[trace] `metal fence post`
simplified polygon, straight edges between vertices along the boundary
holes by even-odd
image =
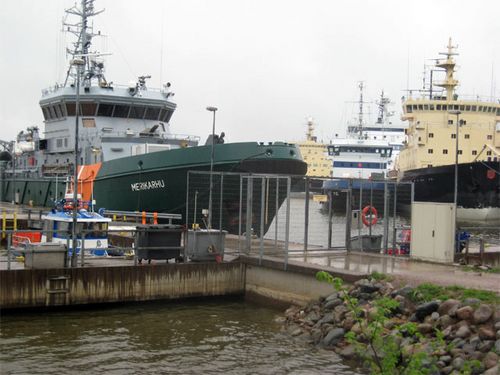
[[[260,221],[260,233],[259,254],[259,265],[263,264],[262,263],[262,261],[264,246],[264,213],[265,205],[264,207],[265,193],[265,178],[261,176],[261,200]]]
[[[305,177],[305,204],[304,225],[304,253],[305,259],[307,259],[308,243],[309,218],[309,204],[310,192],[309,181],[309,177]]]
[[[396,248],[396,225],[397,205],[397,197],[398,187],[397,182],[394,182],[393,185],[394,189],[393,190],[394,197],[393,202],[394,207],[393,208],[393,233],[392,246],[393,250],[392,251],[392,255],[395,256]]]
[[[251,248],[252,224],[253,192],[253,180],[252,176],[248,176],[247,183],[247,190],[246,225],[246,252],[250,254]]]
[[[240,175],[240,184],[239,188],[240,192],[239,199],[239,210],[238,231],[238,254],[241,254],[242,251],[241,246],[242,226],[242,220],[243,200],[243,185],[244,179],[243,175]]]
[[[358,227],[358,239],[360,247],[360,251],[363,252],[364,250],[363,246],[362,231],[363,227],[362,223],[359,223],[359,218],[361,214],[363,209],[362,205],[363,191],[363,180],[359,179],[361,180],[358,180],[360,184],[359,189],[359,202]]]
[[[331,190],[329,190],[328,193],[328,249],[332,249],[332,223],[333,221],[332,217],[333,215],[332,211],[333,199],[333,195]]]
[[[11,251],[12,237],[12,233],[10,232],[8,233],[7,234],[7,269],[10,270],[11,268]]]
[[[85,243],[85,234],[86,233],[82,232],[82,237],[81,242],[82,240],[81,247],[81,255],[80,253],[81,259],[81,267],[84,267],[84,261]]]
[[[388,190],[387,181],[384,181],[384,233],[384,254],[387,254],[388,248],[388,224],[389,226],[388,219]]]
[[[291,183],[291,178],[289,175],[287,178],[287,197],[286,218],[286,223],[285,244],[285,256],[284,269],[287,270],[288,262],[289,240],[290,218],[290,205]]]
[[[278,227],[279,217],[278,213],[279,209],[279,186],[280,182],[279,181],[280,177],[276,177],[276,182],[275,211],[275,250],[277,253],[278,245]]]
[[[219,230],[221,234],[223,229],[222,226],[222,216],[223,198],[223,177],[224,177],[222,173],[220,173],[220,189],[219,214]]]
[[[348,189],[346,195],[346,218],[345,241],[345,246],[348,253],[351,249],[351,239],[352,217],[352,179],[348,179]]]

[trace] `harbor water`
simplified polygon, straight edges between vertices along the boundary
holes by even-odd
[[[158,302],[75,311],[62,311],[39,313],[22,313],[2,316],[0,342],[0,369],[2,374],[72,374],[76,373],[137,374],[219,374],[359,374],[340,359],[334,352],[316,348],[281,331],[281,324],[276,322],[276,318],[284,315],[282,311],[243,301],[244,300],[202,300],[175,302]]]

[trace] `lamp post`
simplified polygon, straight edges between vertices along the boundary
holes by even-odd
[[[211,154],[210,165],[210,173],[209,192],[208,225],[208,229],[212,228],[212,202],[213,180],[213,174],[214,154],[215,132],[215,116],[218,109],[217,107],[210,106],[206,108],[208,111],[213,113],[212,134]]]
[[[72,235],[72,244],[71,267],[77,267],[77,257],[76,253],[78,244],[77,233],[77,224],[78,202],[78,160],[79,156],[78,149],[79,127],[80,103],[80,84],[81,68],[85,63],[84,59],[80,58],[74,58],[71,63],[76,67],[76,84],[75,117],[75,144],[74,151],[75,155],[74,164],[73,189],[73,212]]]
[[[454,178],[454,194],[455,216],[455,227],[454,246],[455,244],[454,250],[457,251],[458,247],[457,228],[458,193],[458,165],[459,143],[459,116],[462,112],[458,110],[450,110],[448,113],[452,115],[456,115],[456,144],[455,142],[456,149],[455,155]]]

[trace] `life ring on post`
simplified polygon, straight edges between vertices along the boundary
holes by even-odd
[[[361,218],[362,216],[362,221],[365,226],[371,226],[376,224],[378,220],[378,213],[375,207],[368,205],[363,208]],[[370,218],[371,216],[370,221],[368,221],[367,216],[369,212]]]

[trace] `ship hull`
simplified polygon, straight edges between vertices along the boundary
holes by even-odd
[[[193,173],[188,175],[188,171],[210,172],[210,145],[191,148],[159,152],[111,161],[103,165],[94,182],[94,199],[98,208],[128,211],[143,211],[182,214],[184,223],[190,225],[195,221],[204,226],[201,216],[201,209],[209,207],[209,173]],[[225,229],[231,233],[238,233],[240,228],[240,200],[246,201],[247,188],[243,189],[243,194],[240,198],[240,173],[293,175],[302,176],[306,173],[307,166],[291,145],[266,146],[253,143],[217,145],[215,149],[214,172],[227,172],[222,181],[219,175],[213,175],[212,214],[212,227]],[[276,182],[271,179],[266,186],[266,207],[264,223],[265,232],[275,215],[276,199]],[[259,180],[253,187],[252,227],[256,233],[260,233],[260,209],[261,185]],[[278,208],[286,197],[285,184],[281,181],[278,196]],[[243,231],[246,223],[241,223]],[[242,213],[242,222],[246,218]],[[197,207],[196,214],[193,207]]]
[[[162,151],[112,160],[101,164],[84,166],[80,174],[78,187],[84,200],[95,202],[95,209],[102,208],[121,211],[141,211],[182,214],[183,223],[190,225],[195,221],[194,207],[197,206],[196,221],[204,226],[201,217],[201,209],[208,208],[209,184],[209,173],[187,175],[189,171],[210,172],[211,146],[199,146],[190,148]],[[297,147],[289,144],[279,143],[265,145],[252,142],[220,144],[214,145],[214,156],[213,171],[218,172],[229,172],[223,177],[221,198],[221,183],[219,175],[214,175],[212,227],[225,229],[232,233],[238,233],[240,226],[245,230],[245,213],[240,223],[240,199],[246,200],[247,189],[243,189],[243,194],[240,198],[240,173],[259,174],[294,175],[293,184],[300,180],[307,170],[307,165],[303,160]],[[60,180],[41,178],[16,179],[16,188],[24,193],[17,202],[21,204],[31,204],[39,206],[50,206],[55,196],[60,196],[65,192]],[[265,231],[275,216],[277,196],[279,207],[286,197],[286,182],[280,179],[278,195],[276,192],[276,182],[271,179],[266,185],[266,208],[264,222]],[[260,181],[255,181],[253,190],[252,225],[256,233],[260,233],[260,208],[261,186]],[[4,179],[3,199],[9,201],[13,199],[13,181]],[[59,191],[55,194],[56,186]]]
[[[496,161],[480,162],[458,164],[457,220],[462,223],[487,221],[491,222],[500,221],[500,170],[500,162]],[[414,197],[415,201],[433,202],[454,203],[455,164],[442,166],[405,171],[401,181],[415,182]]]

